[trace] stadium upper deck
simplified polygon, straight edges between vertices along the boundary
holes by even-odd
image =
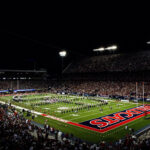
[[[132,53],[124,54],[117,54],[103,55],[86,58],[81,60],[77,62],[72,63],[65,71],[65,73],[89,73],[108,72],[133,72],[150,70],[150,53],[149,51],[145,51],[143,52]]]

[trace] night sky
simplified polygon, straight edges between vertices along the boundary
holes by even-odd
[[[26,18],[22,17],[18,22],[14,22],[8,26],[0,29],[0,50],[1,54],[0,63],[0,69],[35,69],[46,68],[51,73],[56,73],[60,71],[61,67],[61,59],[57,53],[61,50],[66,50],[68,54],[64,61],[64,66],[75,60],[81,57],[96,55],[91,51],[95,48],[98,48],[102,46],[108,46],[114,44],[118,45],[118,53],[124,52],[128,53],[131,52],[135,52],[141,50],[150,50],[150,46],[145,43],[150,40],[149,28],[148,19],[143,21],[143,17],[136,16],[129,14],[130,18],[127,17],[127,15],[121,16],[118,12],[118,15],[109,13],[108,15],[97,12],[96,15],[87,12],[81,13],[75,13],[70,16],[69,12],[65,14],[63,13],[53,14],[46,19],[35,17]]]

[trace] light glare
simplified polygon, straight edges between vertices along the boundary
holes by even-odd
[[[61,57],[65,57],[67,53],[66,51],[60,51],[59,54]]]
[[[104,49],[109,50],[116,50],[117,48],[117,46],[115,45],[111,45],[113,46],[110,46]]]
[[[106,49],[104,47],[100,47],[102,48],[95,49],[92,51],[104,51]]]
[[[112,50],[116,50],[117,49],[117,45],[111,45],[113,46],[109,46],[105,48],[103,47],[97,49],[93,49],[93,51],[99,51]],[[150,43],[149,42],[149,44],[150,44]]]
[[[147,44],[150,44],[150,41],[148,41]]]

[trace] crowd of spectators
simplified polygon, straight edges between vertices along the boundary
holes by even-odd
[[[91,57],[84,59],[81,60],[77,62],[74,62],[66,71],[66,73],[82,73],[101,72],[124,72],[122,71],[128,72],[137,71],[150,70],[150,52],[146,51],[142,52],[133,53],[125,54],[117,54],[103,55]]]
[[[96,96],[121,96],[129,98],[133,96],[135,97],[136,96],[140,98],[144,97],[143,96],[143,83],[144,85],[144,93],[145,97],[150,97],[150,82],[137,82],[139,83],[133,82],[126,82],[108,81],[64,81],[66,82],[55,84],[52,85],[50,89],[50,92],[56,93],[60,93],[62,92],[66,93],[82,95],[85,94]]]
[[[73,81],[70,75],[69,81],[65,81],[56,83],[55,82],[40,80],[3,80],[0,81],[0,90],[13,89],[48,89],[49,86],[50,91],[56,93],[60,92],[71,93],[75,93],[80,95],[87,94],[91,95],[110,96],[122,96],[129,97],[137,94],[138,97],[142,97],[143,93],[143,89],[142,82],[143,80],[145,83],[145,96],[150,96],[150,83],[149,85],[150,80],[149,75],[150,77],[150,72],[142,73],[146,70],[150,70],[150,52],[147,51],[143,52],[139,52],[132,54],[133,53],[127,54],[114,54],[97,56],[88,58],[72,64],[66,71],[66,73],[85,73],[89,74],[93,72],[100,72],[100,74],[93,75],[88,79],[84,80],[82,75],[79,80]],[[136,93],[136,82],[138,82],[138,92]],[[96,81],[92,80],[94,79],[99,79]],[[65,74],[63,76],[65,79]]]
[[[7,149],[16,150],[21,150],[19,149],[26,150],[57,150],[78,149],[79,146],[81,141],[75,138],[74,137],[74,142],[70,142],[73,137],[72,135],[62,133],[61,131],[56,130],[48,125],[46,124],[45,124],[43,129],[39,127],[38,127],[31,123],[31,120],[25,119],[22,114],[18,113],[13,107],[9,108],[6,104],[5,106],[0,105],[0,149],[9,150]]]
[[[148,98],[150,97],[150,83],[149,81],[145,82],[127,81],[112,81],[106,80],[108,81],[94,80],[66,80],[62,82],[55,82],[57,81],[52,82],[48,82],[44,83],[31,81],[29,82],[25,82],[25,81],[20,83],[20,89],[26,88],[27,89],[34,89],[32,88],[39,89],[47,89],[44,91],[55,93],[61,93],[72,94],[83,95],[87,94],[93,96],[109,96],[111,97],[116,96],[120,96],[128,98],[138,96],[136,97],[142,98],[143,96],[143,82],[144,84],[144,96]],[[0,90],[7,90],[7,88],[4,88],[6,84],[7,84],[9,88],[11,83],[8,81],[0,81],[1,88]]]

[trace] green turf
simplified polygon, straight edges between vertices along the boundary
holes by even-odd
[[[27,95],[22,98],[26,100],[22,102],[15,102],[12,100],[12,96],[6,96],[0,97],[0,101],[10,102],[13,104],[27,108],[33,110],[47,114],[61,118],[70,121],[78,123],[97,118],[110,114],[124,110],[138,106],[137,105],[137,104],[130,102],[131,103],[118,102],[115,100],[109,100],[107,105],[98,106],[99,102],[96,100],[79,97],[73,96],[69,96],[50,94],[37,94],[33,95]],[[45,123],[45,120],[48,120],[47,124],[49,124],[55,128],[60,130],[66,133],[71,133],[75,136],[80,138],[86,141],[94,143],[97,143],[102,140],[109,141],[114,141],[120,138],[122,138],[127,134],[131,132],[130,130],[125,130],[124,127],[125,125],[119,127],[105,133],[100,133],[71,125],[66,124],[55,120],[49,119],[46,118],[41,116],[37,116],[35,119],[36,122],[43,124]],[[44,96],[48,96],[52,98],[62,99],[72,101],[72,103],[70,104],[63,102],[59,102],[51,104],[44,104],[36,106],[31,106],[31,104],[42,102]],[[149,124],[150,121],[143,117],[141,118],[136,120],[132,122],[128,123],[129,128],[134,128],[135,131],[140,129],[144,127]],[[96,106],[89,109],[87,108],[82,109],[77,111],[79,112],[73,111],[63,113],[60,111],[63,111],[62,107],[67,107],[69,110],[81,107],[82,106],[78,103],[83,103],[84,106],[89,104],[96,105]],[[99,111],[102,107],[103,111]],[[110,107],[111,105],[112,109],[111,111]]]

